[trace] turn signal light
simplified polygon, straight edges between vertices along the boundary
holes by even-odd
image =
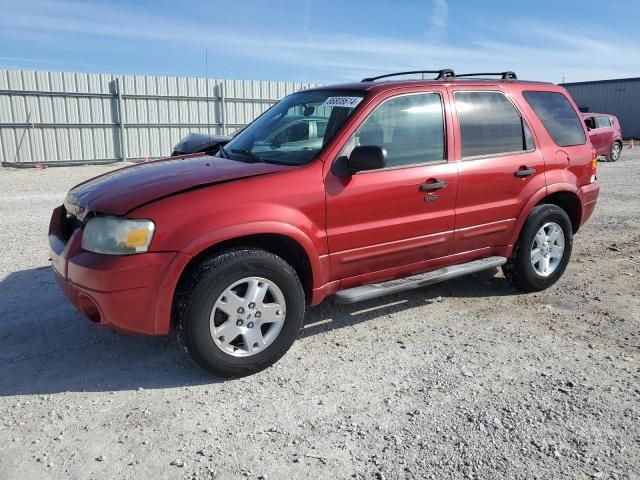
[[[130,248],[134,248],[142,246],[146,244],[149,234],[148,230],[144,229],[138,229],[129,232],[126,238],[125,245]]]
[[[597,153],[595,149],[592,149],[591,173],[591,183],[593,183],[597,178],[597,163],[598,165],[597,157]]]

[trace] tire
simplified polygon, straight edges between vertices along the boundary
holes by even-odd
[[[572,225],[566,212],[561,208],[552,204],[542,204],[533,208],[526,221],[516,244],[511,258],[503,268],[505,275],[517,289],[531,292],[544,290],[557,282],[564,272],[571,256],[573,236]],[[559,233],[555,227],[560,227]],[[555,238],[550,243],[549,238]],[[537,235],[542,231],[541,237]],[[560,245],[563,251],[560,253]],[[532,263],[538,259],[538,263]]]
[[[303,288],[295,270],[281,258],[262,249],[242,248],[225,251],[200,263],[193,271],[176,299],[176,311],[179,340],[197,363],[210,372],[221,377],[238,377],[248,375],[267,368],[281,358],[294,342],[302,325],[305,308],[305,297]],[[254,303],[249,297],[256,298]]]
[[[620,157],[622,152],[622,145],[621,143],[617,141],[613,143],[609,152],[606,156],[607,161],[609,162],[613,162],[617,161]]]

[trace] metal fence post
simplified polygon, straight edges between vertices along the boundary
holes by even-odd
[[[125,127],[125,114],[124,103],[122,95],[122,85],[119,77],[115,79],[117,97],[118,113],[119,132],[120,138],[120,157],[123,162],[127,160],[127,144]]]
[[[221,123],[221,127],[222,131],[221,134],[224,135],[226,134],[226,105],[225,100],[224,83],[223,81],[220,85],[220,101]]]

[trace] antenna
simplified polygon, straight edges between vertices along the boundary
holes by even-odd
[[[205,76],[206,94],[207,100],[206,98],[207,118],[207,131],[209,139],[209,143],[211,143],[211,123],[210,112],[211,108],[209,97],[209,85],[208,76],[209,78],[208,69],[208,50],[209,49],[205,48]]]

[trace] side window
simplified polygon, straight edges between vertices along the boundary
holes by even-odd
[[[388,152],[387,167],[394,167],[441,161],[445,160],[444,123],[442,97],[436,93],[426,93],[398,96],[385,101],[375,109],[373,113],[367,118],[350,139],[341,154],[348,156],[356,146],[374,145],[384,147]]]
[[[312,138],[324,138],[327,129],[328,121],[324,120],[319,120],[321,121],[317,121],[314,123],[315,129],[315,137]]]
[[[289,143],[305,141],[323,138],[326,131],[328,121],[324,120],[306,119],[297,121],[287,126],[273,137],[273,142],[278,145],[281,145]]]
[[[281,117],[279,121],[283,124],[277,132],[265,140],[278,147],[290,144],[303,142],[307,143],[319,139],[324,140],[324,137],[332,109],[321,105],[316,106],[306,105],[297,105],[287,110],[286,115]]]
[[[284,129],[279,135],[282,139],[281,143],[295,142],[309,139],[309,123],[305,121],[301,121],[293,124]]]
[[[596,128],[595,120],[594,117],[589,117],[584,119],[585,124],[587,127],[587,128],[591,130]]]
[[[523,93],[525,98],[537,115],[547,131],[557,145],[565,147],[568,146],[581,145],[586,142],[586,138],[583,127],[575,110],[567,98],[562,93],[556,92],[527,91]]]
[[[595,117],[597,129],[598,128],[606,128],[611,126],[610,118],[606,117]]]
[[[533,139],[528,127],[514,107],[504,94],[497,92],[477,92],[455,92],[454,96],[459,122],[463,158],[487,155],[496,155],[530,150],[534,148]]]

